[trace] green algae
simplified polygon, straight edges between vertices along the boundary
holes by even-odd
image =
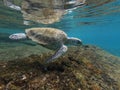
[[[86,46],[76,47],[69,47],[69,49],[67,53],[54,62],[49,64],[45,64],[45,60],[51,55],[54,53],[46,53],[38,55],[32,55],[28,57],[5,62],[6,61],[1,61],[0,66],[0,86],[1,90],[3,90],[7,88],[9,90],[119,90],[120,88],[120,80],[119,76],[120,72],[119,73],[120,63],[120,59],[98,48],[93,46],[85,45]],[[113,63],[113,62],[117,62],[118,63]]]

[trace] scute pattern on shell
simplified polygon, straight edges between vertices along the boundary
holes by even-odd
[[[60,48],[63,43],[67,40],[67,34],[64,32],[58,29],[52,28],[29,28],[31,29],[26,29],[26,33],[29,38],[38,43],[44,46],[45,47],[46,47],[50,49],[56,49]]]

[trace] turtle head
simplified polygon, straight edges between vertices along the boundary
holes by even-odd
[[[77,46],[82,45],[82,41],[78,38],[70,37],[68,37],[66,44],[69,45],[73,45]]]
[[[78,39],[73,43],[76,45],[81,45],[82,43],[83,42],[79,39]]]
[[[12,34],[8,37],[13,40],[17,40],[26,39],[26,37],[27,37],[25,33],[14,33],[16,34]]]

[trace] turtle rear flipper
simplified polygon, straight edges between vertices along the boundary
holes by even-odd
[[[60,49],[52,56],[45,62],[49,63],[52,62],[56,59],[58,58],[67,51],[68,48],[66,47],[68,46],[62,45]]]
[[[8,37],[12,40],[17,40],[26,39],[27,37],[25,33],[16,33],[11,35]]]
[[[18,6],[14,4],[8,0],[4,0],[4,4],[8,7],[16,10],[21,11],[21,7]]]

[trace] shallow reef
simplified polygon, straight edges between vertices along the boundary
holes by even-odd
[[[47,58],[53,54],[52,52],[50,53],[45,53],[38,55],[32,55],[28,57],[14,60],[10,61],[0,61],[0,90],[120,90],[120,76],[119,78],[120,72],[120,58],[114,56],[97,47],[89,45],[83,45],[85,46],[75,47],[69,47],[69,49],[67,53],[61,57],[59,58],[54,62],[47,64],[45,64],[46,57]]]

